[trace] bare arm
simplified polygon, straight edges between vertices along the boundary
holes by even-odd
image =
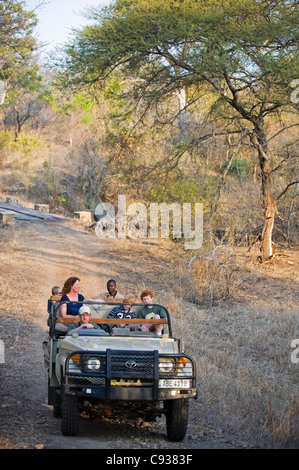
[[[67,312],[67,308],[66,304],[64,304],[60,306],[60,312],[62,317],[65,317],[70,316],[65,312]]]
[[[94,326],[90,323],[86,323],[88,324],[82,324],[78,327],[68,332],[68,334],[72,334],[83,328],[92,329],[94,329]]]

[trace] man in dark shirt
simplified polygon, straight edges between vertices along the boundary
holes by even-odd
[[[90,319],[91,313],[90,308],[87,306],[82,306],[79,310],[79,312],[80,322],[76,323],[70,325],[68,329],[68,334],[72,334],[83,328],[92,329],[100,329],[99,325],[92,323],[90,323]]]

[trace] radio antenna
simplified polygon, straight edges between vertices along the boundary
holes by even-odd
[[[183,354],[185,350],[184,339],[184,330],[183,326],[182,309],[182,282],[181,263],[181,258],[179,254],[179,275],[180,289],[179,310],[180,324],[181,336],[180,334],[181,340],[181,351]]]

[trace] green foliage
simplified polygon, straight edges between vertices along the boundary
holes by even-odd
[[[190,203],[192,204],[200,202],[204,204],[204,210],[214,196],[217,186],[215,178],[208,177],[194,178],[187,177],[182,171],[177,171],[166,175],[157,182],[153,184],[150,190],[146,193],[146,197],[149,201],[159,203],[163,202],[170,203],[176,202],[180,204],[186,203]]]
[[[14,141],[12,134],[9,132],[4,130],[0,130],[0,150],[1,152],[9,150],[9,149],[13,143],[13,139]]]
[[[33,32],[37,22],[36,15],[32,12],[25,11],[25,2],[16,0],[6,0],[0,3],[0,22],[1,26],[0,35],[0,78],[8,82],[13,78],[19,69],[29,59],[36,48],[36,41],[33,35]]]
[[[114,0],[108,6],[90,9],[91,26],[74,31],[72,40],[65,50],[63,72],[53,86],[53,75],[44,77],[30,54],[35,46],[34,41],[29,45],[35,19],[25,17],[23,43],[25,60],[11,61],[17,54],[13,48],[5,48],[7,79],[9,83],[4,107],[6,130],[16,126],[16,112],[21,125],[28,109],[39,111],[51,106],[50,120],[56,112],[63,123],[60,136],[72,125],[72,154],[66,157],[65,167],[53,168],[50,161],[44,160],[41,187],[45,187],[52,200],[70,209],[78,203],[93,208],[103,196],[112,201],[123,190],[134,199],[158,202],[203,202],[206,216],[212,228],[228,223],[237,234],[240,220],[247,217],[245,208],[249,193],[260,216],[260,199],[253,191],[260,186],[260,170],[255,171],[256,183],[250,186],[254,159],[260,143],[267,143],[262,150],[270,162],[270,169],[274,171],[285,158],[282,151],[275,160],[276,142],[285,142],[280,136],[281,127],[290,125],[290,83],[297,75],[296,25],[298,17],[294,1],[246,0],[150,0]],[[14,134],[2,132],[0,136],[0,155],[13,151],[21,166],[33,159],[40,146],[33,134],[21,132],[17,141]],[[228,162],[223,162],[228,150],[234,158],[226,175]],[[68,135],[56,140],[63,144],[67,153]],[[249,189],[241,205],[239,196],[245,186]],[[45,137],[50,140],[60,124],[52,122],[54,130]],[[254,221],[248,216],[248,224],[252,227],[257,219],[255,212]],[[268,141],[273,151],[273,157],[266,147]],[[225,203],[229,208],[229,218],[225,212]],[[102,184],[108,170],[109,180]],[[278,141],[270,138],[278,132]],[[11,0],[6,5],[22,3]],[[280,184],[268,170],[275,184]],[[237,188],[240,181],[242,185],[239,194]],[[283,181],[286,187],[291,177]],[[234,206],[239,211],[232,216]],[[87,149],[82,148],[88,142]]]
[[[8,115],[12,109],[19,111],[21,115],[25,113],[29,117],[32,113],[28,113],[27,109],[22,112],[22,108],[31,101],[31,107],[33,103],[40,105],[42,103],[47,104],[49,100],[50,91],[45,85],[41,74],[38,65],[32,61],[28,61],[24,66],[19,69],[10,80],[10,85],[7,91],[5,102],[3,108],[6,115]]]
[[[42,147],[42,142],[37,136],[35,132],[20,133],[16,141],[14,134],[8,131],[1,130],[0,133],[0,164],[3,164],[8,157],[13,161],[16,167],[28,167],[30,163],[34,160],[37,151],[39,151]]]
[[[241,177],[243,179],[248,179],[250,174],[251,168],[251,166],[247,160],[243,158],[238,158],[233,160],[229,169],[229,173],[235,176],[237,175]],[[221,167],[220,172],[223,174],[227,167],[229,162],[225,161]]]
[[[289,103],[289,84],[294,75],[298,61],[298,52],[296,48],[298,12],[295,1],[283,1],[279,2],[252,0],[229,0],[220,3],[214,0],[151,0],[116,0],[107,7],[91,10],[90,16],[94,24],[76,32],[73,41],[66,49],[67,55],[66,65],[71,83],[87,83],[104,78],[114,70],[119,69],[131,76],[134,92],[153,104],[164,96],[172,94],[175,89],[205,81],[244,119],[252,121],[265,116],[280,106]]]
[[[95,110],[97,102],[97,99],[94,95],[94,93],[89,93],[82,90],[82,91],[75,93],[66,93],[65,94],[63,90],[59,90],[59,86],[55,78],[53,81],[52,86],[51,92],[47,98],[49,104],[55,112],[66,115],[73,113],[77,113],[79,122],[84,123],[90,125],[94,122],[95,118]]]
[[[5,84],[6,93],[4,103],[2,109],[4,113],[5,117],[4,121],[5,127],[9,129],[13,126],[15,130],[15,135],[19,134],[24,123],[29,119],[38,115],[44,106],[49,100],[49,91],[45,84],[35,57],[34,53],[37,49],[37,42],[33,35],[37,20],[36,15],[32,12],[26,10],[25,1],[9,0],[0,3],[0,22],[1,26],[0,37],[0,78]],[[20,143],[23,147],[27,148],[28,144]]]
[[[90,96],[87,96],[82,94],[78,94],[73,97],[72,107],[74,110],[78,110],[82,111],[82,117],[80,121],[83,122],[91,124],[93,120],[93,114],[94,104]]]
[[[28,133],[23,133],[19,134],[18,139],[16,142],[15,140],[11,146],[11,148],[14,150],[22,152],[25,155],[31,154],[34,150],[37,150],[41,148],[41,142],[39,138],[37,137],[35,132],[30,133],[26,132]]]

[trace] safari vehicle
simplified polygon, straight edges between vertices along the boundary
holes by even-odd
[[[70,318],[60,316],[60,304],[54,299],[49,318],[49,338],[44,343],[44,353],[45,363],[48,373],[48,403],[53,406],[54,417],[61,417],[61,431],[63,435],[74,436],[79,433],[79,413],[109,417],[140,417],[148,422],[164,414],[166,418],[167,437],[174,442],[183,440],[187,431],[189,399],[197,397],[196,382],[196,368],[194,360],[188,355],[182,352],[180,340],[173,338],[170,316],[166,308],[160,305],[166,312],[167,319],[125,319],[126,328],[120,328],[120,324],[124,324],[124,319],[106,319],[110,310],[122,302],[113,302],[102,299],[86,301],[92,312],[90,322],[100,324],[101,329],[82,329],[72,334],[67,334],[67,324],[79,322],[78,317]],[[147,323],[163,324],[162,337],[150,332],[140,332],[140,326]],[[136,312],[145,305],[137,302],[131,305]]]

